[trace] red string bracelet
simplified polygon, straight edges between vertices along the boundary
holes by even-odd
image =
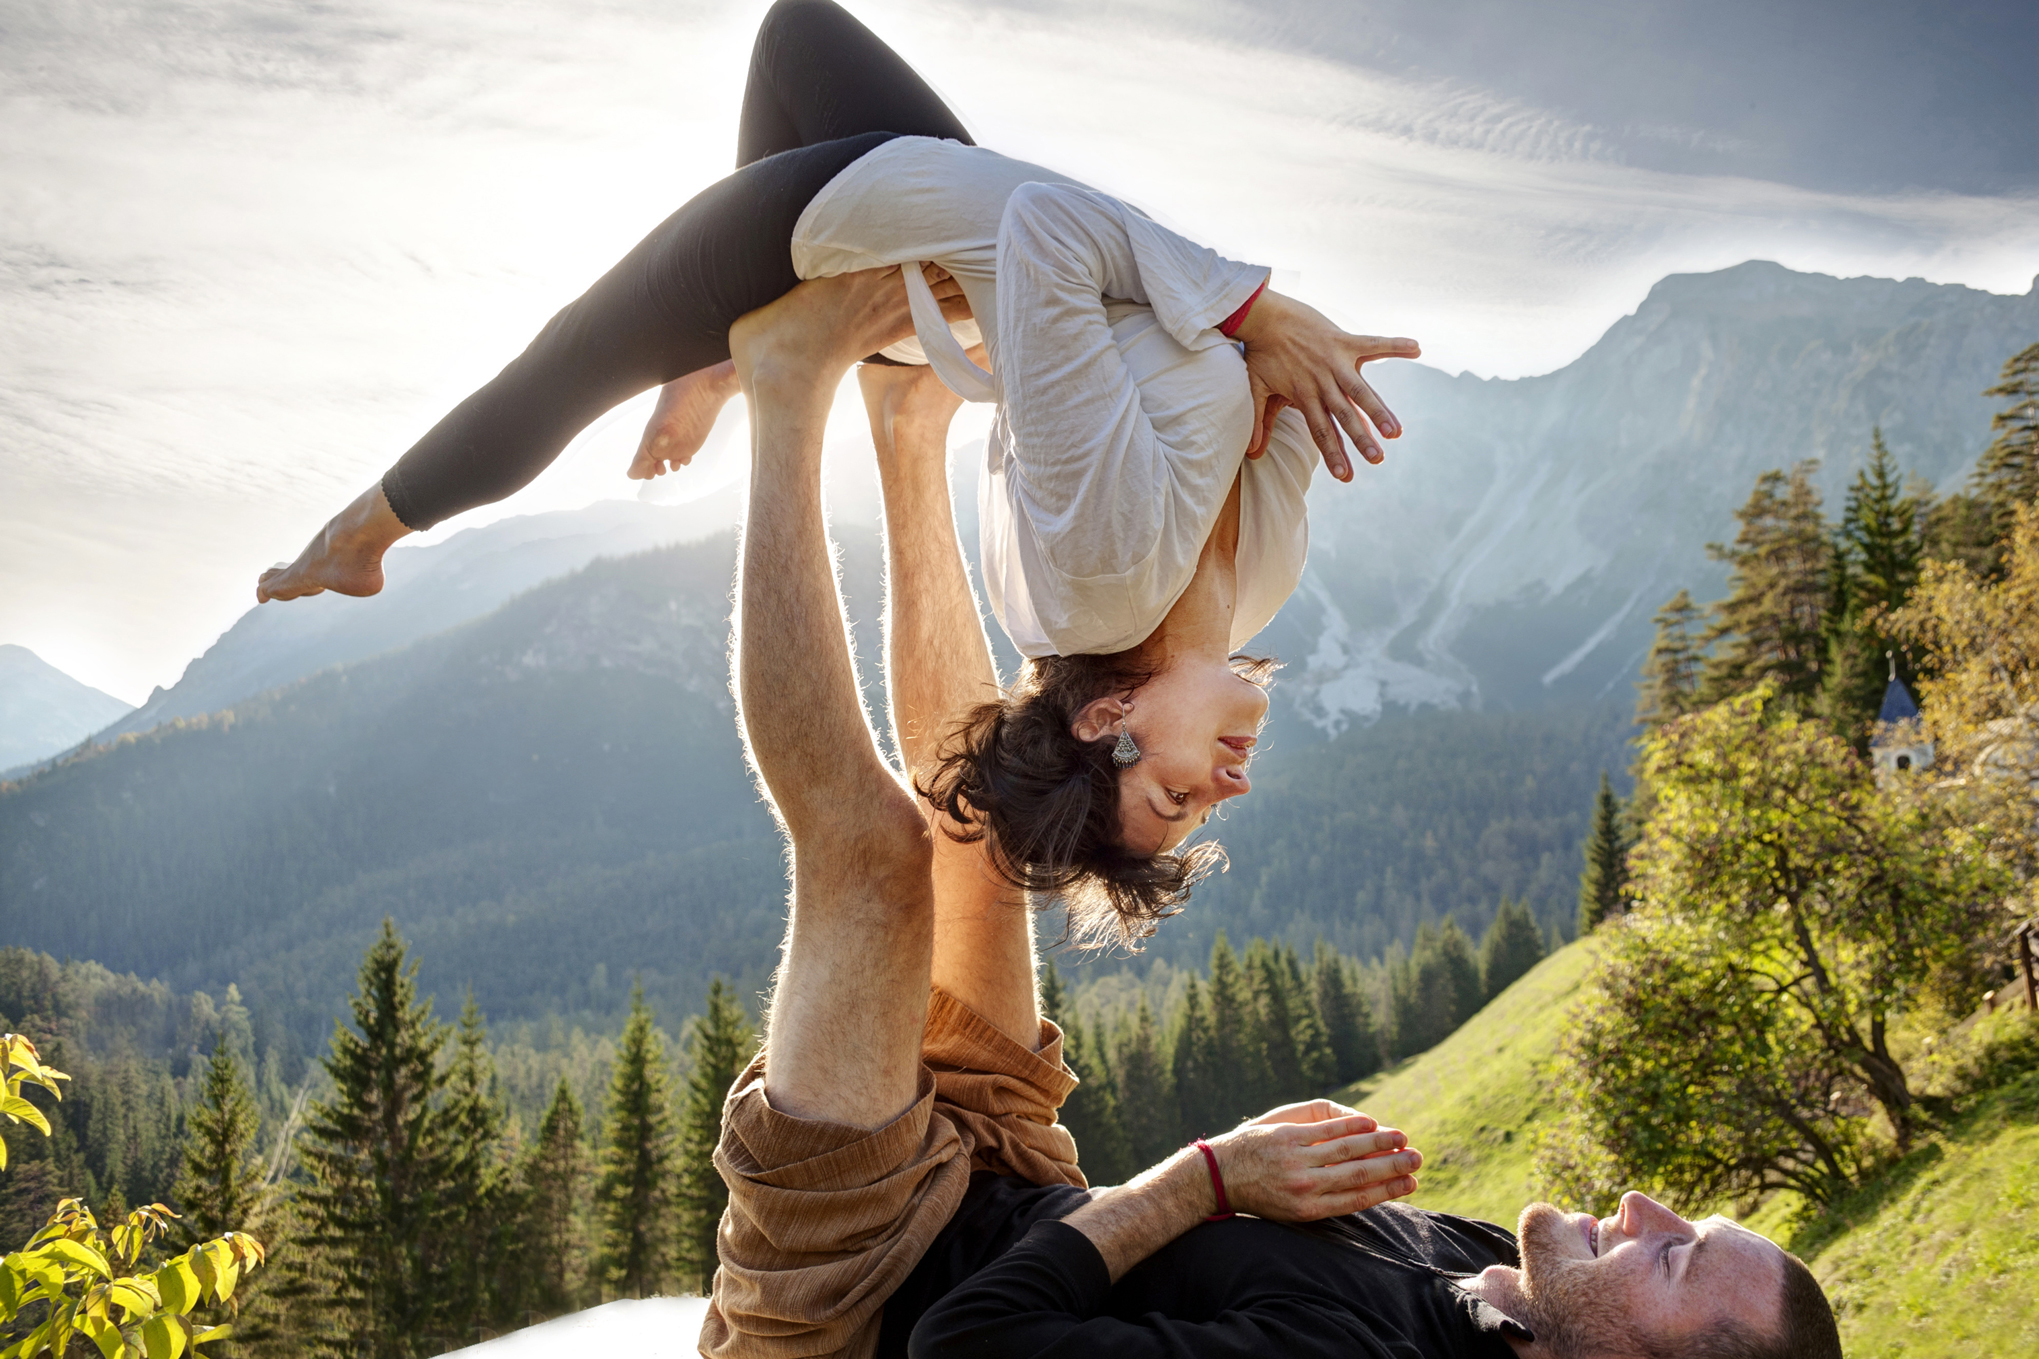
[[[1202,1154],[1206,1162],[1215,1194],[1217,1213],[1205,1216],[1204,1221],[1211,1222],[1226,1220],[1237,1216],[1229,1207],[1229,1201],[1214,1151],[1203,1138],[1197,1138],[1193,1144]]]
[[[1271,273],[1244,303],[1223,321],[1216,326],[1225,337],[1232,338],[1238,329],[1243,325],[1255,303],[1266,290],[1271,277]]]

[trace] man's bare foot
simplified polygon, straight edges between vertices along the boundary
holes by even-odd
[[[964,402],[943,384],[930,367],[923,365],[889,366],[866,363],[858,368],[859,385],[864,397],[875,443],[882,448],[896,444],[899,433],[917,426],[931,426],[945,431]],[[967,351],[967,356],[982,368],[989,365],[982,345]]]
[[[627,475],[632,479],[648,480],[687,464],[704,444],[725,404],[741,390],[733,359],[682,377],[662,386],[656,407],[647,425]]]
[[[378,482],[327,523],[294,562],[269,569],[258,579],[257,602],[294,599],[330,591],[358,597],[377,595],[385,584],[381,558],[392,544],[412,531],[396,516]]]

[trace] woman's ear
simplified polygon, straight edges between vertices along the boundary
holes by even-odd
[[[1072,734],[1080,741],[1091,742],[1112,735],[1129,710],[1129,705],[1119,698],[1109,696],[1092,701],[1077,712],[1071,724]]]

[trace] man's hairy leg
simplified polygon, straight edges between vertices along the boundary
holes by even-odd
[[[926,367],[866,366],[859,373],[877,451],[885,515],[887,560],[886,635],[887,686],[895,741],[911,778],[931,763],[943,735],[974,705],[995,699],[999,682],[955,528],[946,464],[946,435],[959,402]],[[1022,893],[990,873],[981,844],[961,844],[945,833],[948,817],[921,801],[933,832],[934,934],[932,980],[1030,1050],[1040,1041],[1031,916]]]
[[[933,903],[928,835],[913,798],[881,755],[862,706],[823,515],[820,483],[823,431],[837,383],[854,359],[896,339],[906,311],[896,272],[810,282],[732,328],[732,348],[752,414],[754,469],[740,568],[736,658],[739,720],[751,761],[791,842],[793,891],[788,929],[768,1021],[764,1085],[774,1107],[791,1115],[878,1128],[903,1112],[916,1097],[930,972]]]

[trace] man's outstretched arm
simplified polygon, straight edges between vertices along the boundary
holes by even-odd
[[[886,616],[887,679],[894,737],[910,778],[925,771],[948,731],[974,706],[997,698],[998,679],[956,531],[946,465],[947,432],[959,402],[928,368],[867,366],[859,371],[876,448],[885,509],[888,590]],[[1032,928],[1023,894],[989,872],[982,845],[960,843],[944,832],[949,818],[923,801],[920,811],[931,820],[935,902],[932,980],[1028,1049],[1039,1042]]]

